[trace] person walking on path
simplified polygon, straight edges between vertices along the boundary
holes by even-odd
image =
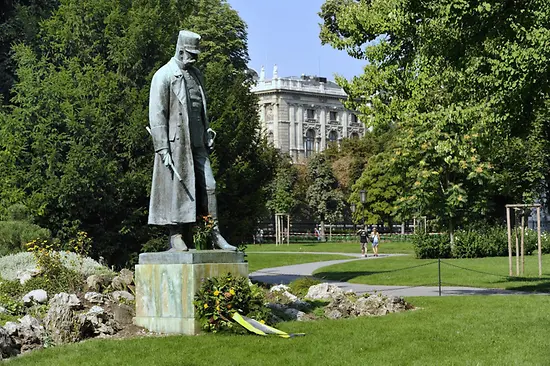
[[[361,251],[362,257],[366,257],[368,256],[367,251],[368,253],[367,243],[368,245],[368,235],[367,231],[363,228],[364,229],[360,229],[357,233],[359,235],[361,247]]]
[[[372,242],[372,246],[375,258],[376,257],[378,257],[378,247],[380,240],[380,234],[378,233],[376,228],[373,228],[373,230],[371,234]]]
[[[321,232],[318,225],[315,228],[314,232],[317,239],[317,241],[321,241]]]

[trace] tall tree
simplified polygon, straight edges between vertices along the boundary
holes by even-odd
[[[334,176],[338,181],[339,187],[346,196],[350,193],[352,186],[357,179],[362,175],[369,158],[377,153],[382,147],[377,140],[374,132],[367,131],[364,137],[360,139],[350,138],[343,139],[340,144],[329,144],[328,148],[323,153],[331,164]]]
[[[39,30],[39,22],[50,16],[52,12],[59,6],[59,0],[0,0],[0,105],[9,102],[9,92],[16,78],[16,63],[13,57],[12,46],[19,43],[23,42],[37,49],[38,42],[36,37]]]
[[[247,67],[248,58],[246,24],[225,0],[196,0],[192,13],[182,21],[181,28],[191,29],[201,35],[201,47],[203,51],[199,60],[199,68],[204,69],[211,127],[218,133],[212,161],[217,183],[220,223],[223,233],[233,243],[243,243],[250,239],[255,231],[259,216],[266,210],[265,203],[269,192],[266,187],[273,178],[278,158],[276,150],[269,146],[262,136],[258,114],[258,98],[249,90],[253,82]]]
[[[322,40],[357,57],[368,59],[370,63],[364,74],[351,81],[339,80],[350,96],[348,105],[371,117],[374,124],[392,124],[398,126],[402,143],[395,151],[394,160],[398,169],[407,172],[407,188],[399,205],[403,211],[415,210],[442,216],[452,233],[454,224],[472,213],[495,212],[494,202],[529,201],[539,196],[548,170],[548,107],[550,51],[546,45],[550,39],[550,4],[543,0],[525,2],[488,0],[471,1],[459,0],[405,0],[360,2],[349,0],[328,0],[320,11],[324,22],[321,33]]]
[[[320,221],[321,233],[321,237],[324,242],[325,238],[325,222],[334,223],[341,220],[344,206],[344,197],[333,174],[331,167],[326,158],[323,154],[317,154],[308,160],[307,166],[308,168],[308,180],[309,184],[306,195],[308,204],[315,217]]]
[[[290,215],[297,206],[298,204],[298,200],[296,196],[296,185],[298,182],[298,171],[294,165],[292,165],[289,157],[281,159],[277,168],[274,179],[269,184],[270,197],[267,202],[267,206],[274,214],[281,213]]]
[[[220,203],[222,222],[230,227],[239,220],[253,222],[264,193],[260,185],[264,176],[269,177],[273,157],[255,129],[258,124],[255,99],[248,89],[250,81],[238,55],[246,55],[246,43],[241,22],[221,33],[214,32],[216,27],[194,7],[204,5],[202,1],[174,0],[62,0],[59,8],[51,18],[42,23],[40,53],[25,45],[15,47],[19,81],[14,88],[13,107],[1,122],[0,131],[3,138],[0,143],[1,209],[18,201],[28,205],[39,224],[50,229],[60,239],[68,238],[78,230],[86,230],[94,240],[93,255],[103,255],[110,263],[121,265],[151,237],[162,232],[147,226],[148,192],[150,188],[153,152],[151,141],[146,131],[149,86],[153,73],[173,56],[178,30],[187,25],[182,19],[194,19],[194,24],[209,24],[214,37],[204,30],[207,91],[212,101],[209,111],[214,120],[212,126],[219,131],[214,161],[218,169],[216,177],[223,198]],[[209,1],[211,15],[220,11],[228,16],[225,26],[239,18],[223,1]],[[237,200],[240,193],[244,196],[242,201]]]
[[[354,215],[356,221],[362,219],[369,224],[388,223],[391,231],[395,220],[400,218],[396,211],[397,200],[401,197],[403,190],[404,175],[393,168],[392,159],[394,153],[393,148],[396,143],[397,130],[391,129],[385,132],[379,130],[375,133],[371,132],[368,137],[371,142],[376,148],[376,153],[370,157],[360,177],[354,182],[350,196],[348,200],[356,205],[356,209]],[[365,190],[365,202],[361,202],[361,191]]]

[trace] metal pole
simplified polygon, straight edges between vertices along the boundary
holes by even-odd
[[[518,229],[516,224],[515,228],[514,233],[515,231],[515,240],[516,258],[516,276],[519,276],[519,269],[520,257],[519,248]],[[516,214],[514,216],[516,219]],[[517,222],[515,219],[515,223]]]
[[[289,245],[290,231],[290,217],[289,215],[285,216],[287,217],[287,245]]]
[[[508,265],[510,276],[512,276],[512,228],[512,224],[510,221],[510,207],[506,207],[506,223],[508,227]]]
[[[525,216],[524,212],[522,212],[521,227],[521,268],[520,272],[523,277],[524,273],[524,266],[525,262],[524,255],[524,244],[525,224]]]
[[[276,246],[280,244],[280,222],[279,218],[280,218],[278,214],[276,214]]]
[[[438,276],[439,292],[439,296],[441,296],[441,260],[439,256],[438,257]]]
[[[542,258],[541,239],[541,225],[540,218],[541,214],[540,210],[540,206],[538,207],[537,208],[537,221],[538,241],[538,255],[539,273],[539,277],[542,277]]]

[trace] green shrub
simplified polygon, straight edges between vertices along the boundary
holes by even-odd
[[[15,316],[20,315],[22,314],[24,309],[24,305],[22,301],[20,301],[14,300],[14,298],[4,293],[0,293],[0,306],[7,310],[7,314]]]
[[[18,298],[24,295],[24,291],[23,287],[18,280],[10,280],[0,279],[0,294],[11,298]]]
[[[417,258],[421,259],[446,258],[451,258],[451,249],[449,236],[446,234],[416,234],[412,236],[412,240],[415,252]]]
[[[485,256],[489,257],[500,256],[504,256],[508,255],[508,248],[507,229],[503,227],[497,226],[491,226],[485,228],[480,234],[484,236],[485,244]]]
[[[546,232],[542,232],[544,233],[541,233],[541,245],[542,253],[545,254],[550,254],[550,233]]]
[[[51,296],[61,292],[74,293],[83,291],[85,286],[85,278],[79,273],[63,267],[59,271],[45,275],[41,274],[40,276],[33,277],[27,281],[22,285],[23,293],[26,293],[35,289],[43,289]]]
[[[271,311],[265,306],[266,302],[264,290],[256,285],[250,283],[248,278],[228,274],[224,276],[208,278],[204,281],[195,297],[194,303],[197,317],[201,325],[202,329],[212,332],[227,331],[239,333],[243,331],[242,327],[232,321],[232,314],[236,312],[261,322],[267,322]]]
[[[502,256],[508,256],[508,239],[507,228],[498,226],[494,226],[476,225],[476,227],[465,230],[460,230],[455,233],[455,244],[452,250],[452,254],[454,258],[472,258]],[[525,229],[524,244],[525,255],[531,255],[537,251],[538,236],[536,231],[528,228]],[[550,237],[543,233],[541,240],[543,248],[550,247],[549,241]],[[516,244],[515,240],[516,234],[515,229],[512,233],[512,254],[516,255]],[[519,245],[520,245],[521,233],[517,231]]]
[[[36,257],[31,252],[21,252],[6,256],[0,257],[0,277],[6,280],[16,280],[18,272],[33,272],[38,269]],[[64,266],[85,276],[89,276],[93,274],[100,275],[104,275],[110,277],[114,277],[115,273],[108,268],[102,265],[90,258],[86,257],[84,258],[74,253],[60,252],[61,260]]]
[[[289,285],[291,293],[302,298],[305,297],[310,287],[321,283],[321,281],[317,279],[310,277],[302,277],[292,281]]]
[[[156,237],[149,239],[142,247],[141,252],[145,253],[148,252],[159,252],[166,251],[168,248],[168,240],[164,237]]]
[[[4,326],[6,323],[7,322],[17,322],[19,317],[20,316],[15,316],[13,315],[0,313],[0,326]]]
[[[84,276],[80,273],[64,265],[62,252],[57,251],[56,244],[51,243],[46,240],[41,241],[33,240],[27,244],[28,249],[35,257],[40,275],[32,278],[25,283],[24,287],[29,290],[39,288],[43,289],[49,293],[70,292],[75,292],[83,290]],[[77,255],[79,262],[82,257]]]
[[[31,218],[29,209],[25,205],[21,204],[16,204],[9,206],[6,211],[7,215],[7,220],[10,221],[30,221],[30,217]]]
[[[480,235],[479,231],[469,230],[459,230],[455,232],[455,237],[454,244],[451,251],[453,258],[474,258],[483,257],[487,256],[487,249],[489,246],[486,240],[486,235]]]
[[[42,228],[37,225],[24,221],[0,221],[0,256],[21,252],[26,250],[25,245],[32,240],[48,240],[51,238],[51,234],[48,229]]]
[[[524,235],[524,249],[526,255],[530,255],[534,253],[537,253],[538,249],[538,234],[536,230],[531,229],[527,228]],[[514,253],[515,251],[515,238],[514,233],[512,237],[513,242],[512,243]],[[541,234],[541,247],[545,246],[543,243],[544,241],[542,233]],[[521,243],[521,234],[522,233],[518,232],[519,243]]]

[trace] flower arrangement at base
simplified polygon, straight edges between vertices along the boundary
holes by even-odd
[[[249,282],[248,278],[228,274],[224,276],[208,278],[202,284],[195,297],[194,306],[195,304],[196,317],[199,321],[203,330],[211,332],[215,332],[226,331],[238,333],[246,333],[246,330],[231,320],[233,312],[238,312],[242,315],[252,318],[262,323],[266,323],[270,315],[270,310],[266,305],[266,300],[263,289]]]
[[[206,215],[202,216],[197,216],[196,222],[192,229],[193,233],[193,241],[196,249],[201,250],[213,249],[212,240],[212,233],[217,224],[216,220],[210,215]]]

